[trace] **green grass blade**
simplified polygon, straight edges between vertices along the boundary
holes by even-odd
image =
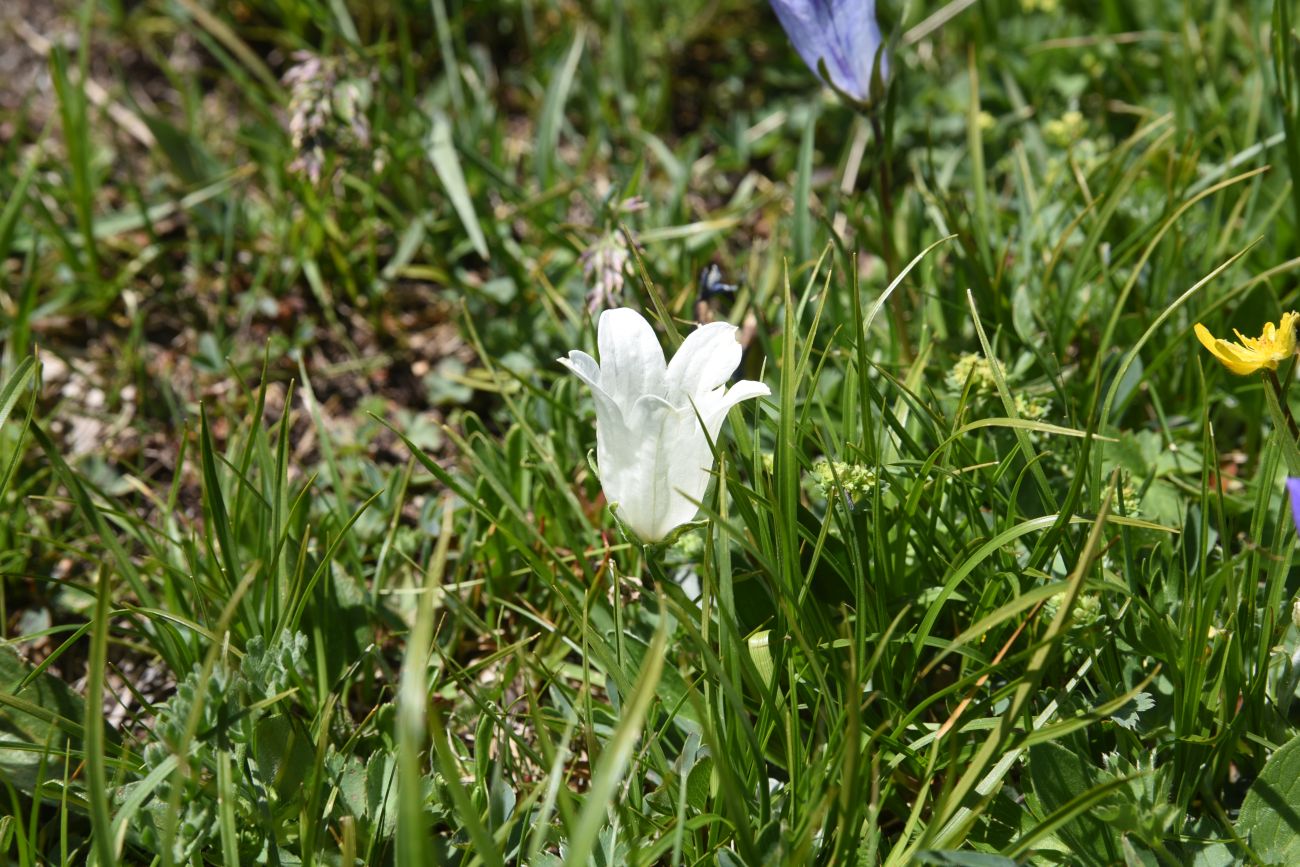
[[[427,154],[445,190],[450,201],[476,252],[484,259],[489,258],[487,243],[478,220],[451,134],[451,121],[443,112],[435,111],[431,118],[431,128],[428,141]]]
[[[90,632],[90,650],[87,662],[87,674],[84,728],[88,786],[86,792],[92,823],[93,862],[105,867],[117,863],[113,842],[113,827],[108,800],[110,792],[106,770],[103,698],[107,662],[108,616],[111,606],[107,569],[100,569],[96,583],[97,597],[92,628]]]
[[[667,641],[666,621],[661,620],[645,656],[643,665],[636,679],[636,686],[623,708],[618,725],[600,755],[576,825],[569,838],[563,867],[582,867],[590,863],[599,832],[606,821],[611,804],[617,804],[616,793],[621,785],[639,739],[651,704],[654,700],[662,672]]]

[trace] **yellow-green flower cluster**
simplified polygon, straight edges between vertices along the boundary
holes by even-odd
[[[983,394],[992,393],[996,387],[996,379],[993,366],[997,364],[997,372],[1005,376],[1005,368],[996,360],[991,361],[978,353],[964,353],[959,358],[947,375],[945,380],[950,390],[960,393],[969,381],[972,392]]]
[[[697,561],[701,559],[704,553],[705,541],[702,533],[695,531],[680,534],[672,547],[675,551],[688,561]]]
[[[1060,118],[1050,120],[1042,125],[1043,136],[1049,143],[1059,147],[1066,147],[1082,138],[1086,130],[1086,123],[1082,113],[1076,110],[1071,110],[1064,113]]]
[[[1141,502],[1141,496],[1130,478],[1126,474],[1119,492],[1120,503],[1116,504],[1122,507],[1122,514],[1131,517],[1139,513]]]
[[[1094,624],[1103,617],[1100,596],[1096,594],[1083,594],[1078,597],[1073,610],[1073,626],[1086,629]],[[1054,618],[1058,612],[1061,599],[1060,595],[1049,597],[1043,604],[1042,616],[1049,621]]]
[[[1040,396],[1028,395],[1023,392],[1017,391],[1012,398],[1015,406],[1017,417],[1031,421],[1040,421],[1047,416],[1051,408],[1051,401],[1047,398]]]
[[[829,497],[833,491],[841,490],[852,499],[858,499],[870,492],[878,484],[875,472],[866,466],[839,461],[831,461],[823,458],[813,464],[810,479],[824,497]]]

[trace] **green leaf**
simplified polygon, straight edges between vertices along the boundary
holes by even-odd
[[[1080,794],[1093,789],[1098,783],[1098,770],[1073,750],[1054,742],[1033,746],[1029,751],[1028,768],[1033,790],[1045,810],[1052,813],[1066,806]],[[1117,854],[1109,849],[1107,827],[1091,815],[1084,813],[1076,816],[1062,826],[1057,833],[1070,846],[1080,864],[1112,864]]]
[[[584,799],[583,807],[571,836],[564,865],[588,864],[611,807],[617,803],[616,793],[630,764],[648,712],[655,697],[663,669],[667,636],[666,621],[662,621],[654,635],[643,666],[637,678],[635,691],[628,697],[623,714],[611,738],[605,745],[592,777],[591,787]]]
[[[255,723],[255,758],[260,776],[266,781],[272,784],[283,800],[290,798],[295,790],[301,785],[312,759],[310,742],[297,731],[292,719],[284,714],[260,719]]]
[[[0,751],[0,778],[26,794],[33,794],[42,761],[60,761],[65,732],[79,731],[84,712],[84,701],[62,680],[44,671],[32,676],[32,671],[12,647],[0,646],[0,737],[6,744]],[[27,686],[18,689],[28,679]]]
[[[359,782],[364,788],[363,808],[353,814],[363,816],[372,822],[380,835],[386,838],[392,836],[397,825],[398,813],[394,800],[393,793],[396,787],[396,763],[391,753],[377,752],[371,756],[365,767],[363,777],[351,781],[354,785]]]
[[[118,861],[112,845],[112,824],[110,811],[106,762],[106,736],[102,697],[104,693],[111,590],[108,581],[108,569],[100,568],[96,583],[96,599],[87,666],[88,673],[85,689],[89,700],[83,702],[84,749],[86,765],[87,799],[92,822],[93,846],[88,863],[107,866]]]
[[[37,159],[27,159],[21,172],[6,196],[5,204],[0,210],[0,260],[8,257],[18,219],[26,202],[27,190],[40,163]],[[26,348],[19,345],[16,349],[21,350]]]
[[[0,426],[2,426],[14,407],[27,383],[34,374],[36,362],[33,356],[28,356],[21,361],[17,368],[0,389]]]
[[[452,138],[450,121],[442,111],[434,111],[431,120],[431,129],[427,144],[426,152],[478,256],[486,259],[488,255],[487,244],[479,223]]]
[[[181,182],[190,187],[196,187],[211,182],[220,175],[222,168],[197,136],[174,125],[161,116],[142,114],[142,118],[156,139],[159,149]]]
[[[535,163],[540,186],[545,190],[550,187],[555,151],[558,143],[564,110],[586,39],[586,29],[579,25],[563,62],[553,76],[548,86],[537,128]]]
[[[1240,862],[1228,846],[1219,841],[1199,846],[1191,851],[1192,857],[1190,863],[1192,867],[1230,867]]]
[[[770,687],[775,672],[773,659],[770,646],[770,630],[762,630],[750,636],[747,641],[750,655],[756,669],[762,678],[765,686]]]
[[[916,853],[915,863],[929,865],[944,865],[944,867],[1015,867],[1016,861],[1001,855],[975,852],[943,850],[924,850]]]
[[[814,105],[810,105],[801,135],[797,174],[794,195],[794,223],[792,231],[794,244],[794,257],[797,264],[803,264],[812,258],[812,218],[810,207],[817,114]]]
[[[1259,857],[1269,864],[1300,864],[1300,804],[1300,736],[1296,736],[1274,753],[1250,788],[1243,803],[1236,827],[1238,834],[1248,841]]]

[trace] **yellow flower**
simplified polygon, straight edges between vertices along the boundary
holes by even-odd
[[[1284,314],[1278,324],[1266,323],[1260,338],[1249,338],[1234,330],[1240,343],[1215,338],[1201,323],[1195,324],[1195,332],[1202,345],[1231,372],[1238,375],[1246,375],[1265,368],[1276,370],[1279,362],[1294,354],[1297,348],[1297,326],[1300,322],[1300,313],[1293,311]]]

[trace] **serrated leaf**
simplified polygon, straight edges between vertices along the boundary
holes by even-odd
[[[1126,836],[1121,838],[1121,846],[1124,858],[1125,867],[1159,867],[1159,863],[1154,854],[1143,848],[1137,846]]]
[[[366,818],[368,814],[367,774],[366,765],[354,756],[341,757],[336,754],[327,759],[327,765],[333,768],[337,768],[336,762],[342,765],[342,769],[337,771],[337,784],[339,794],[345,814],[358,818]]]
[[[1132,700],[1111,715],[1110,719],[1119,725],[1131,731],[1136,729],[1141,714],[1155,707],[1155,701],[1148,692],[1140,692],[1135,695]]]

